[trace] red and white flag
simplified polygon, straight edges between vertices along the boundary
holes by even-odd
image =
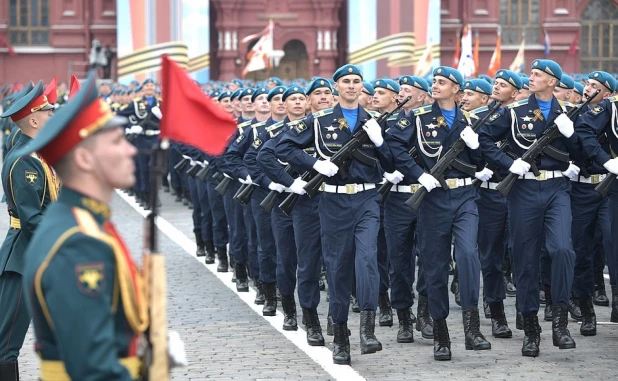
[[[423,77],[430,73],[433,67],[433,56],[432,52],[433,44],[428,43],[424,51],[415,68],[414,75],[417,76]]]
[[[243,44],[258,38],[259,39],[252,48],[247,55],[248,62],[242,74],[243,77],[249,72],[261,70],[271,67],[271,59],[274,48],[273,47],[273,23],[271,19],[268,26],[260,33],[248,36],[242,39]]]
[[[497,30],[497,39],[495,49],[493,54],[491,58],[487,74],[491,77],[494,77],[501,66],[501,27],[499,26]]]

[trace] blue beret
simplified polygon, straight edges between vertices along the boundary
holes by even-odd
[[[400,90],[400,86],[397,82],[393,80],[388,78],[383,78],[385,79],[379,79],[377,80],[373,83],[374,89],[381,88],[383,88],[394,92],[398,94]]]
[[[255,91],[255,89],[251,88],[245,88],[239,93],[238,98],[240,100],[246,96],[250,96],[251,97]]]
[[[275,87],[269,91],[267,98],[267,101],[271,101],[273,97],[279,94],[283,95],[286,90],[287,89],[283,86],[277,86]]]
[[[554,61],[545,59],[537,59],[532,62],[532,69],[537,69],[546,73],[556,78],[560,81],[563,73],[561,68],[559,64]]]
[[[339,93],[337,89],[333,88],[332,92],[333,96],[339,96]]]
[[[575,83],[572,77],[569,76],[565,74],[563,74],[558,84],[558,87],[566,89],[574,89],[574,85]]]
[[[129,83],[133,85],[139,86],[140,84],[137,80],[133,80]]]
[[[239,98],[240,101],[240,97],[241,93],[246,89],[240,88],[236,90],[235,90],[230,97],[231,102],[232,101],[236,98]]]
[[[291,86],[287,88],[283,94],[282,99],[284,101],[290,96],[294,94],[299,94],[306,95],[302,86]]]
[[[323,87],[328,89],[332,91],[332,87],[330,83],[327,79],[319,77],[315,77],[305,90],[305,95],[309,95],[314,91],[319,88]]]
[[[251,95],[251,102],[255,102],[256,98],[260,95],[264,94],[268,95],[269,94],[269,90],[265,87],[261,87],[261,88],[254,89],[253,93]],[[242,98],[244,95],[241,96],[241,97]]]
[[[433,77],[440,76],[448,79],[462,88],[464,84],[464,79],[461,73],[455,69],[450,67],[444,66],[440,66],[433,71]]]
[[[230,97],[231,99],[232,95],[232,92],[228,90],[224,91],[222,91],[218,96],[218,101],[220,101],[225,98]]]
[[[150,83],[155,84],[155,83],[154,79],[150,78],[145,79],[142,83],[142,86]]]
[[[19,98],[15,97],[15,100],[11,107],[0,116],[2,118],[13,116],[15,122],[24,118],[37,111],[51,110],[54,109],[54,105],[48,103],[47,98],[44,94],[44,89],[43,82],[40,80],[34,88],[28,87],[24,89],[30,89],[30,91],[21,93]],[[20,111],[24,110],[23,116]]]
[[[135,92],[143,91],[142,90],[142,86],[137,86],[139,87],[136,87],[132,90]]]
[[[274,83],[278,86],[282,86],[283,85],[283,81],[280,78],[276,77],[272,77],[268,79],[269,82],[273,82]]]
[[[518,73],[518,75],[522,78],[529,78],[529,77],[526,73],[522,72]]]
[[[578,82],[575,82],[574,85],[574,91],[580,95],[583,96],[584,94],[584,85]]]
[[[529,90],[529,78],[527,77],[523,77],[521,78],[522,82],[522,89],[527,90]]]
[[[426,92],[430,92],[430,87],[427,81],[421,77],[405,75],[400,77],[399,81],[399,85],[409,85],[417,88]]]
[[[235,78],[230,81],[230,82],[234,84],[235,84],[241,88],[243,87],[243,83],[240,79],[236,78]]]
[[[374,86],[370,83],[366,81],[363,81],[364,90],[371,96],[375,95],[374,94]]]
[[[209,93],[207,94],[212,98],[216,98],[218,101],[219,94],[220,96],[220,91],[214,90],[216,91],[212,91]]]
[[[617,87],[617,82],[615,78],[607,72],[601,71],[594,71],[588,75],[588,79],[594,79],[601,83],[604,86],[611,92],[616,91]]]
[[[523,77],[522,77],[516,73],[510,70],[502,69],[500,69],[496,74],[496,79],[501,79],[512,85],[514,87],[519,90],[521,90],[523,85]]]
[[[483,79],[477,78],[475,79],[471,79],[465,82],[464,86],[464,90],[469,90],[477,92],[483,94],[487,95],[491,95],[492,91],[492,85]]]
[[[356,66],[351,64],[347,64],[343,66],[336,70],[333,76],[333,80],[336,82],[337,81],[341,78],[348,75],[357,75],[361,77],[361,80],[363,76],[361,70]]]

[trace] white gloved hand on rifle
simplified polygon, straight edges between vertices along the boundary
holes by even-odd
[[[572,179],[579,175],[580,171],[580,168],[576,165],[571,162],[570,163],[570,164],[566,171],[562,172],[563,176],[568,177],[566,178]]]
[[[468,126],[464,128],[460,134],[461,139],[463,140],[470,149],[475,150],[479,148],[479,137],[477,133],[469,126]]]
[[[395,185],[399,183],[403,180],[404,176],[403,174],[396,170],[392,173],[385,172],[384,174],[384,178],[391,183]]]
[[[307,193],[304,189],[304,188],[307,184],[308,183],[300,178],[296,178],[293,183],[289,188],[290,191],[296,194],[303,195]]]
[[[426,188],[428,192],[430,192],[434,189],[440,186],[440,184],[438,180],[430,174],[424,173],[418,178],[419,185],[420,184]]]
[[[329,161],[325,160],[317,160],[313,166],[313,170],[314,169],[319,173],[325,176],[330,177],[334,176],[338,171],[339,169],[336,165]]]
[[[282,193],[285,189],[286,188],[282,185],[274,182],[271,182],[268,187],[271,190],[277,191],[278,193]]]
[[[556,117],[555,122],[560,132],[564,137],[569,138],[574,134],[574,130],[573,121],[565,114],[563,113]]]
[[[526,174],[525,173],[529,172],[531,165],[520,158],[517,158],[513,163],[509,169],[510,172],[519,176],[523,176]]]
[[[490,169],[486,167],[484,169],[479,172],[477,172],[475,173],[475,177],[481,181],[486,182],[492,177],[494,172]]]
[[[382,134],[382,130],[380,126],[375,119],[372,118],[363,125],[363,129],[366,131],[369,138],[374,144],[377,147],[381,147],[384,141]]]

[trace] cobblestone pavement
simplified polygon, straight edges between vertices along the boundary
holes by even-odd
[[[349,326],[352,332],[352,368],[331,365],[330,354],[322,350],[317,356],[309,355],[287,338],[302,338],[303,331],[285,336],[259,313],[260,309],[248,304],[243,300],[251,301],[253,294],[236,295],[228,274],[225,282],[203,265],[203,257],[198,260],[193,256],[193,247],[189,240],[193,241],[191,211],[179,203],[175,203],[169,193],[162,193],[161,216],[181,232],[170,237],[160,233],[160,250],[166,254],[168,286],[168,319],[170,329],[178,330],[185,343],[190,364],[187,368],[172,371],[173,380],[347,380],[359,375],[368,380],[421,380],[448,379],[458,380],[477,379],[505,380],[528,379],[564,380],[577,379],[615,379],[618,369],[618,325],[599,324],[597,337],[584,337],[579,334],[578,324],[571,320],[569,326],[577,345],[575,350],[560,350],[551,344],[551,322],[542,322],[541,355],[537,358],[523,358],[520,353],[524,333],[515,329],[515,298],[507,298],[505,308],[509,324],[514,333],[512,339],[495,339],[491,337],[491,322],[481,317],[482,331],[493,345],[491,351],[465,351],[460,309],[451,297],[451,314],[448,321],[452,342],[453,361],[447,362],[435,362],[432,356],[432,341],[423,339],[415,330],[415,342],[411,344],[396,344],[397,321],[393,327],[376,327],[376,335],[385,348],[376,354],[360,356],[358,333],[358,314],[350,313]],[[140,214],[121,197],[115,196],[113,203],[113,219],[132,252],[138,257],[141,249],[142,221]],[[33,349],[33,333],[30,329],[19,360],[22,380],[36,380],[38,375],[38,362]],[[610,308],[595,306],[599,322],[609,322]],[[323,291],[319,312],[325,334],[327,306]],[[8,218],[0,219],[0,229],[4,231],[8,228]],[[328,348],[332,350],[332,336],[325,336]],[[336,368],[344,368],[348,373],[338,373]],[[278,315],[275,319],[282,319],[280,305]],[[308,351],[321,351],[313,348]]]

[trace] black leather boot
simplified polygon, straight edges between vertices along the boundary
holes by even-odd
[[[418,302],[417,311],[416,330],[421,332],[422,337],[425,339],[430,339],[435,338],[434,331],[434,325],[431,317],[429,311],[428,300],[427,296],[419,294],[419,298]]]
[[[480,331],[480,319],[479,312],[477,307],[469,307],[468,309],[462,311],[463,323],[465,335],[465,346],[466,350],[487,350],[491,349],[491,344],[488,342]]]
[[[484,315],[486,319],[492,319],[491,310],[488,303],[486,301],[485,296],[483,296],[483,301]]]
[[[551,286],[549,285],[544,285],[546,302],[544,312],[544,320],[547,321],[552,321],[553,319],[553,309],[552,305],[553,303],[551,295]]]
[[[318,314],[317,309],[307,309],[303,308],[302,311],[303,315],[303,319],[305,322],[305,326],[307,334],[307,341],[308,345],[313,346],[324,346],[325,342],[324,338],[322,334],[321,326]]]
[[[409,309],[410,316],[410,320],[413,324],[416,323],[417,320],[415,315],[413,311],[413,307],[412,305]]]
[[[516,309],[516,329],[520,330],[524,330],[523,316],[519,309],[518,298],[516,297],[515,305]]]
[[[254,279],[254,285],[256,289],[256,297],[254,301],[255,305],[263,305],[265,302],[265,298],[263,290],[263,286],[261,282],[257,279]]]
[[[504,305],[502,300],[497,302],[489,303],[489,307],[491,310],[492,336],[498,338],[512,338],[512,332],[508,326],[507,320],[504,311]]]
[[[235,268],[235,259],[233,255],[229,255],[229,265],[231,268]]]
[[[435,321],[433,329],[434,349],[434,359],[438,361],[451,361],[451,343],[450,339],[446,319],[443,320]]]
[[[262,309],[263,316],[275,316],[276,314],[277,303],[276,294],[276,283],[266,283],[262,284],[265,300],[263,310]]]
[[[536,357],[539,355],[540,337],[540,333],[538,329],[538,316],[535,314],[529,316],[523,317],[523,327],[525,335],[522,348],[522,356],[531,357]]]
[[[360,338],[361,354],[369,354],[377,352],[382,350],[382,345],[377,339],[375,335],[375,319],[376,315],[375,311],[369,311],[365,310],[360,312]]]
[[[213,264],[215,261],[215,250],[214,246],[213,241],[204,241],[204,246],[206,254],[205,263],[208,264]]]
[[[614,285],[613,287],[612,285],[612,307],[611,312],[610,321],[614,323],[618,323],[618,286]]]
[[[298,330],[297,321],[297,312],[296,307],[295,300],[293,295],[289,296],[283,296],[281,301],[284,314],[283,330],[290,331],[294,331]]]
[[[0,364],[0,380],[5,381],[19,381],[19,372],[18,361],[16,360],[15,362],[11,362]]]
[[[595,287],[593,303],[600,306],[609,306],[609,300],[606,294],[605,283],[603,271],[594,273]]]
[[[197,249],[196,254],[197,257],[201,257],[206,255],[205,247],[204,242],[201,236],[201,232],[194,232],[196,240]]]
[[[510,260],[506,259],[503,259],[503,278],[505,286],[505,292],[507,296],[516,296],[516,289],[513,282],[512,275],[512,268]]]
[[[247,271],[246,270],[246,266],[243,264],[236,264],[235,268],[236,276],[237,276],[236,283],[236,288],[238,292],[247,292],[249,291]]]
[[[386,326],[391,327],[393,324],[393,315],[390,301],[388,293],[380,293],[378,302],[380,311],[379,318],[379,326]]]
[[[182,194],[182,189],[174,189],[175,198],[174,201],[177,202],[181,202],[183,201]]]
[[[143,208],[146,210],[151,210],[151,198],[149,193],[144,193],[143,196]]]
[[[572,319],[578,321],[582,321],[582,313],[580,308],[579,305],[575,299],[573,295],[570,296],[568,303],[568,310]]]
[[[568,307],[566,303],[558,303],[553,305],[552,335],[553,345],[559,347],[559,349],[571,349],[576,347],[576,345],[570,334],[569,330],[567,329],[568,321]]]
[[[584,336],[595,336],[597,331],[596,326],[597,324],[596,319],[596,315],[594,310],[594,306],[592,298],[585,298],[581,299],[577,299],[582,315],[582,322],[580,328],[580,333]]]
[[[410,316],[410,308],[406,308],[397,310],[397,314],[399,322],[399,329],[397,335],[397,343],[413,343],[414,341],[412,323]]]
[[[227,272],[228,270],[228,258],[227,251],[226,247],[217,247],[215,248],[219,261],[219,263],[217,268],[217,272]]]
[[[333,360],[334,364],[343,365],[350,365],[351,362],[349,337],[347,333],[348,329],[346,323],[342,323],[340,324],[333,324],[334,339],[333,344]]]

